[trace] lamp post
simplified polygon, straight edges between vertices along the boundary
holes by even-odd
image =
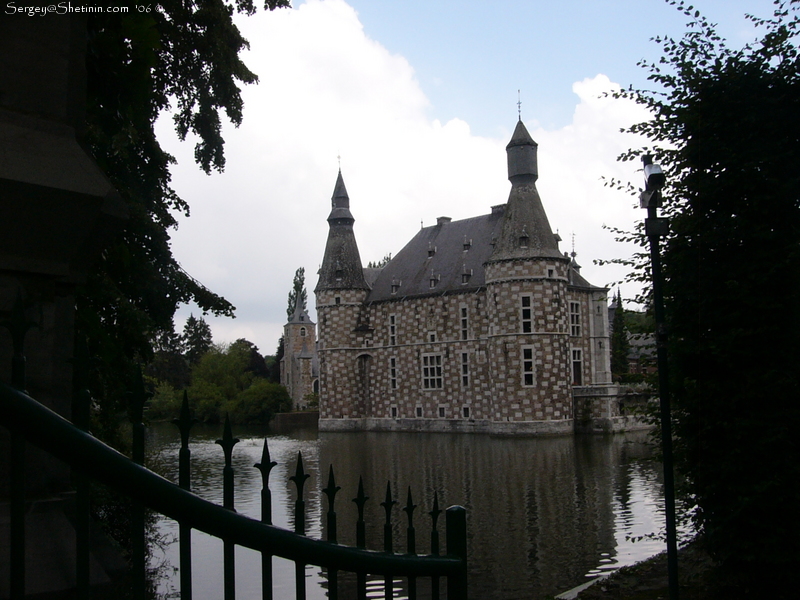
[[[667,218],[658,217],[658,208],[661,204],[661,189],[667,180],[659,165],[653,164],[652,155],[642,156],[645,180],[645,191],[640,194],[640,207],[647,209],[648,213],[645,222],[645,231],[650,244],[654,310],[655,315],[661,430],[664,478],[665,514],[667,541],[668,577],[670,600],[678,600],[677,551],[677,541],[675,507],[675,488],[674,484],[669,382],[667,356],[667,334],[664,315],[663,286],[660,252],[660,239],[668,234],[669,227]]]

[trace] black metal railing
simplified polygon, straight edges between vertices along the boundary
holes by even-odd
[[[88,408],[92,396],[85,390],[77,394],[73,408],[73,424],[22,392],[25,388],[24,357],[15,351],[12,387],[0,383],[0,423],[10,431],[10,598],[21,600],[25,595],[25,442],[32,443],[66,462],[75,471],[76,503],[76,572],[77,598],[90,597],[89,559],[90,553],[89,477],[129,497],[134,502],[131,549],[134,598],[144,599],[146,590],[145,506],[179,522],[179,566],[181,599],[192,599],[191,556],[191,532],[196,529],[223,540],[224,600],[235,599],[235,546],[242,546],[262,553],[262,599],[272,599],[272,556],[280,557],[296,563],[296,599],[305,599],[305,566],[314,565],[325,568],[329,599],[339,598],[339,571],[356,573],[357,598],[367,598],[367,575],[383,576],[385,599],[394,598],[396,577],[406,578],[408,598],[417,598],[417,577],[430,577],[431,599],[440,598],[440,578],[447,578],[447,597],[452,600],[467,599],[467,561],[466,510],[458,505],[446,509],[446,555],[440,555],[438,496],[434,496],[431,518],[431,554],[417,555],[413,513],[416,508],[409,488],[405,508],[407,519],[407,553],[394,554],[392,514],[396,502],[387,483],[385,501],[384,547],[382,552],[366,549],[364,505],[368,499],[361,480],[354,501],[357,507],[356,547],[338,545],[335,497],[340,488],[336,485],[332,465],[329,470],[327,486],[323,489],[328,505],[326,516],[327,541],[305,537],[304,483],[308,477],[299,453],[294,476],[290,477],[297,489],[293,532],[272,526],[269,474],[274,465],[265,439],[261,461],[255,465],[263,475],[260,522],[235,512],[231,455],[237,441],[226,418],[222,439],[216,441],[224,449],[223,506],[216,505],[191,493],[189,434],[193,423],[185,394],[179,418],[173,420],[180,432],[179,481],[177,485],[144,468],[144,428],[141,412],[147,397],[140,381],[129,399],[133,424],[133,461],[88,434]]]

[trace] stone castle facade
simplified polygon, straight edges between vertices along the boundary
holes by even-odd
[[[538,176],[537,147],[520,119],[507,147],[510,194],[507,203],[493,207],[489,214],[457,221],[441,216],[435,226],[424,228],[382,269],[363,269],[353,229],[354,222],[341,171],[333,193],[328,239],[315,291],[319,330],[318,338],[320,430],[391,430],[480,431],[500,433],[572,433],[575,428],[575,390],[581,390],[583,398],[612,394],[606,288],[593,286],[582,277],[575,259],[559,249],[560,237],[552,232],[535,184]]]

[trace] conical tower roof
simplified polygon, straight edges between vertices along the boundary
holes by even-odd
[[[329,228],[328,238],[322,264],[319,273],[320,277],[315,292],[327,289],[369,289],[363,274],[363,268],[353,230],[354,219],[349,207],[349,197],[346,190],[342,174],[340,169],[332,198],[332,209],[328,218]]]
[[[332,209],[328,219],[329,223],[333,219],[349,219],[352,225],[354,219],[349,209],[349,197],[342,176],[341,170],[339,170],[337,179],[332,197]]]
[[[303,308],[302,301],[297,297],[295,304],[295,308],[292,316],[288,322],[290,324],[308,324],[313,325],[314,323],[310,319],[307,310]]]
[[[501,232],[496,242],[490,261],[526,258],[564,258],[559,250],[535,184],[538,175],[537,154],[538,146],[520,119],[507,147],[508,169],[508,176],[512,186],[504,215]]]

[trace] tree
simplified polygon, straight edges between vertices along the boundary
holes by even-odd
[[[737,597],[788,597],[793,567],[800,563],[800,524],[796,516],[796,502],[800,494],[800,463],[795,438],[800,422],[800,316],[795,308],[800,300],[800,246],[800,172],[795,168],[800,151],[800,66],[796,41],[800,25],[798,2],[777,1],[773,19],[749,18],[764,32],[758,41],[739,49],[730,49],[703,16],[682,2],[672,2],[690,18],[689,30],[681,40],[655,38],[664,48],[660,62],[647,65],[651,80],[663,88],[663,92],[631,90],[623,93],[650,108],[653,118],[630,129],[646,135],[658,145],[652,149],[668,176],[664,210],[671,218],[671,231],[663,252],[676,459],[697,508],[694,522],[729,581],[738,581]],[[642,153],[633,150],[622,157],[629,160]],[[641,264],[637,276],[645,274],[647,265]]]
[[[198,363],[203,356],[208,352],[212,345],[212,335],[210,327],[202,317],[197,320],[191,313],[185,324],[181,341],[181,345],[185,359],[192,366]]]
[[[245,370],[252,373],[257,377],[269,378],[269,373],[265,359],[260,353],[258,347],[251,342],[243,338],[238,338],[232,345],[232,347],[239,347],[248,355],[248,362]]]
[[[291,401],[285,388],[255,374],[250,368],[252,360],[252,349],[256,347],[247,340],[242,339],[228,346],[215,345],[202,357],[192,371],[192,383],[187,392],[192,403],[197,417],[208,422],[219,422],[227,413],[235,424],[267,424],[275,413],[287,410],[291,407]]]
[[[157,332],[153,340],[154,355],[153,359],[146,367],[145,372],[147,376],[160,383],[166,383],[175,389],[185,388],[189,382],[189,366],[182,352],[182,337],[174,331],[172,324],[168,329]]]
[[[284,336],[280,336],[277,349],[275,355],[270,362],[269,374],[268,379],[274,383],[281,383],[281,361],[283,358],[285,353],[284,340]]]
[[[370,261],[367,266],[367,268],[382,268],[386,266],[390,262],[392,258],[392,254],[388,252],[381,260],[374,262]]]
[[[92,388],[97,401],[95,432],[113,429],[134,363],[149,362],[153,356],[153,332],[169,328],[178,304],[193,302],[205,313],[233,316],[234,306],[187,274],[171,254],[169,230],[176,227],[175,213],[189,214],[188,204],[170,187],[172,156],[163,151],[155,135],[155,123],[161,113],[174,108],[174,121],[179,137],[196,136],[195,160],[206,173],[225,168],[220,111],[237,126],[242,120],[242,102],[238,83],[254,83],[258,79],[242,62],[238,55],[248,45],[232,21],[233,9],[250,14],[255,10],[252,0],[212,0],[196,4],[166,0],[150,11],[118,13],[94,12],[87,16],[86,80],[87,84],[86,126],[82,140],[127,205],[129,217],[121,235],[103,253],[76,297],[76,330],[89,341],[91,353],[100,357]],[[266,0],[265,9],[288,6],[288,0]]]
[[[625,317],[625,312],[622,302],[621,294],[618,289],[616,300],[616,307],[613,318],[612,325],[613,328],[611,340],[611,370],[615,380],[628,373],[629,369],[628,355],[630,348],[628,337],[628,329]]]
[[[287,314],[287,320],[291,320],[299,300],[303,310],[306,310],[307,296],[307,292],[305,288],[304,277],[304,267],[299,267],[294,276],[292,289],[288,295]]]

